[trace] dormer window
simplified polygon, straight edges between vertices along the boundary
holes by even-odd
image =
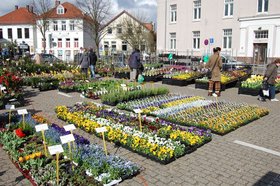
[[[64,8],[62,5],[59,5],[57,8],[57,14],[64,14],[65,13]]]

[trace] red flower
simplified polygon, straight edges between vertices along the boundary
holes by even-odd
[[[17,129],[15,130],[15,134],[20,138],[22,138],[26,136],[20,127],[19,129]]]

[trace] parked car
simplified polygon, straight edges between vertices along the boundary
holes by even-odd
[[[61,60],[52,54],[40,54],[41,56],[41,61],[42,59],[41,63],[53,63],[62,62],[62,60]],[[35,60],[35,55],[31,55],[31,60]]]
[[[252,67],[252,65],[241,61],[238,61],[234,59],[230,56],[225,55],[221,55],[222,60],[223,64],[222,70],[226,71],[227,70],[244,69],[244,68],[249,69],[253,68]],[[202,57],[202,62],[205,59],[203,55]]]
[[[234,69],[232,70],[237,69],[242,69],[246,68],[247,69],[251,69],[252,67],[252,65],[241,61],[238,61],[232,58],[231,56],[221,55],[223,63],[223,70]]]

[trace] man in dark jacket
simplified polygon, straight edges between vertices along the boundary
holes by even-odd
[[[130,81],[136,81],[138,71],[141,66],[140,57],[140,53],[139,49],[135,49],[130,56],[128,64],[131,70],[130,75]]]
[[[95,77],[95,68],[97,60],[97,56],[95,52],[94,53],[93,48],[90,48],[89,52],[90,64],[89,69],[90,67],[90,74],[92,79],[96,78]]]

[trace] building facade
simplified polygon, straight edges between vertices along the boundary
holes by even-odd
[[[1,48],[5,48],[10,43],[15,43],[19,46],[17,50],[23,50],[21,51],[12,51],[16,53],[25,52],[35,53],[34,52],[37,46],[36,45],[36,19],[35,21],[36,16],[33,12],[33,8],[28,5],[25,7],[21,7],[15,6],[15,9],[9,13],[4,15],[0,17],[0,40]]]
[[[125,21],[126,22],[131,22],[134,26],[139,24],[143,26],[144,31],[148,32],[153,31],[153,24],[151,23],[143,23],[139,20],[124,10],[107,23],[103,28],[104,36],[101,41],[101,43],[99,49],[100,50],[102,54],[107,54],[105,53],[112,54],[121,52],[126,53],[130,53],[133,49],[132,47],[127,41],[120,39],[119,35],[123,33],[126,28],[127,27],[123,25]],[[143,44],[139,49],[142,51],[148,51],[147,43],[143,42]]]
[[[220,46],[223,52],[235,57],[242,58],[244,61],[252,63],[263,63],[268,59],[280,57],[280,4],[278,0],[213,0],[209,1],[203,0],[193,0],[189,1],[181,0],[158,0],[157,37],[157,51],[160,53],[174,52],[180,55],[186,55],[201,56],[207,53],[211,53],[212,48],[216,46]]]
[[[52,54],[56,56],[60,59],[67,62],[74,61],[74,57],[78,54],[81,47],[93,47],[94,41],[89,32],[86,26],[85,27],[86,23],[84,19],[85,17],[82,11],[72,4],[67,2],[60,4],[60,2],[56,0],[56,5],[47,16],[47,25],[48,25],[46,33],[46,42],[44,42],[43,35],[38,28],[37,31],[37,44],[38,46],[36,51],[39,53],[44,53],[44,45],[46,48],[46,53]],[[40,22],[44,21],[41,19],[37,19],[37,25],[41,24]]]

